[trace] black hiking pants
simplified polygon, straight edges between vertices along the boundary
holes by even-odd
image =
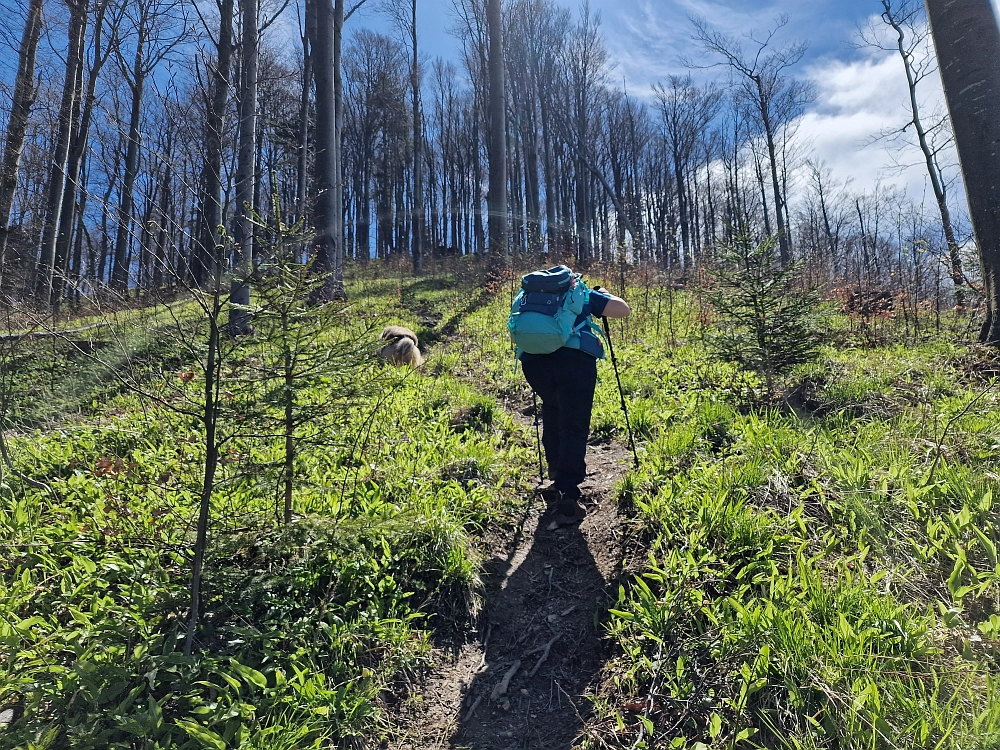
[[[579,350],[564,347],[551,354],[541,355],[523,354],[521,362],[526,380],[542,401],[543,445],[554,489],[573,499],[580,498],[579,486],[586,477],[586,453],[592,408],[597,378],[597,359]]]

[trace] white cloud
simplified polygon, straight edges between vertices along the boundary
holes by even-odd
[[[807,76],[817,88],[817,99],[802,118],[799,133],[810,144],[815,156],[826,162],[837,180],[851,180],[855,191],[868,190],[879,180],[905,189],[916,200],[926,193],[927,176],[921,152],[907,139],[890,142],[877,140],[881,133],[899,128],[909,120],[908,95],[905,76],[898,56],[889,53],[869,54],[859,50],[856,59],[819,61],[808,69]],[[922,114],[928,123],[931,115],[943,105],[943,93],[936,73],[924,79],[919,89]],[[949,148],[942,156],[943,163],[953,165],[958,162],[954,150]],[[952,204],[964,212],[960,194]],[[911,165],[903,171],[898,168],[899,164]]]

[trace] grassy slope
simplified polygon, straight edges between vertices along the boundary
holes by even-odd
[[[790,405],[763,400],[755,378],[710,360],[698,342],[697,307],[690,298],[636,288],[629,293],[638,313],[613,330],[634,431],[644,440],[642,469],[623,480],[619,496],[633,511],[649,549],[649,559],[630,561],[638,575],[622,584],[606,624],[620,654],[609,664],[586,744],[595,747],[787,747],[888,748],[1000,746],[1000,691],[994,677],[1000,622],[1000,572],[996,551],[1000,530],[993,502],[998,482],[1000,400],[987,378],[998,369],[990,356],[942,341],[902,345],[827,348],[817,363],[800,369],[788,381]],[[467,321],[466,355],[499,394],[522,390],[501,330],[508,300],[503,287],[491,302]],[[593,425],[596,433],[626,437],[611,365],[602,366]],[[834,320],[837,338],[850,340],[845,321]]]
[[[477,590],[477,537],[489,523],[501,523],[519,501],[517,478],[528,453],[515,425],[491,401],[432,361],[434,375],[383,370],[373,362],[302,395],[307,402],[329,401],[325,388],[359,389],[360,395],[307,428],[297,471],[296,522],[286,529],[275,523],[277,439],[239,433],[227,444],[215,504],[200,654],[186,659],[180,652],[192,528],[203,457],[198,427],[191,419],[129,393],[80,398],[79,377],[67,377],[65,391],[54,380],[48,397],[73,403],[79,413],[55,427],[14,438],[10,443],[19,469],[50,485],[52,494],[8,476],[0,494],[0,633],[3,661],[0,707],[13,707],[16,721],[0,734],[0,747],[261,747],[307,747],[374,733],[379,692],[425,657],[428,629],[472,610]],[[370,317],[410,323],[385,284],[358,285],[350,316],[323,336],[328,344],[354,336]],[[150,365],[144,383],[170,401],[197,400],[201,382],[176,378],[182,358],[159,367],[159,349],[131,345],[132,359]],[[262,352],[250,342],[227,371],[237,400],[252,401],[255,385],[237,373]],[[37,351],[16,365],[24,372],[56,365],[72,376],[73,356],[46,363],[47,351]],[[449,312],[457,294],[431,293],[426,304]]]
[[[18,707],[18,722],[0,736],[0,746],[147,747],[304,747],[376,731],[378,691],[424,658],[427,629],[470,607],[476,593],[476,536],[517,504],[518,476],[531,474],[532,447],[492,398],[525,393],[503,333],[509,281],[471,292],[451,277],[401,281],[372,273],[354,284],[352,316],[411,324],[434,349],[426,370],[396,382],[375,381],[380,409],[348,407],[317,428],[302,459],[295,507],[307,515],[286,531],[273,524],[274,483],[264,468],[275,446],[249,442],[231,452],[218,500],[216,545],[209,566],[205,653],[193,660],[179,656],[177,612],[183,612],[192,513],[201,451],[191,422],[128,395],[98,399],[77,419],[13,442],[20,468],[51,483],[59,501],[7,476],[0,525],[4,558],[0,621],[6,668],[0,703]],[[619,488],[649,546],[649,559],[630,561],[636,576],[624,582],[606,623],[619,655],[610,662],[588,741],[593,746],[988,747],[1000,745],[1000,707],[992,677],[999,616],[994,490],[1000,406],[982,378],[977,354],[946,344],[826,351],[822,360],[796,374],[798,412],[761,406],[752,378],[706,359],[690,303],[634,288],[638,314],[614,332],[635,429],[644,440],[643,467]],[[594,430],[622,437],[624,428],[610,366],[604,364],[595,409]],[[362,367],[356,382],[369,382],[374,372]]]
[[[612,665],[591,742],[634,747],[759,744],[769,747],[994,747],[1000,744],[1000,696],[994,678],[1000,579],[996,548],[999,533],[996,509],[1000,400],[977,370],[996,368],[962,348],[940,343],[870,349],[827,349],[818,363],[801,369],[791,380],[794,409],[763,406],[748,389],[746,377],[707,361],[691,336],[672,349],[654,335],[650,316],[634,320],[621,353],[636,424],[649,436],[642,471],[625,479],[620,494],[633,505],[651,543],[644,571],[621,590],[607,625],[623,652]],[[614,395],[605,389],[597,413],[620,430]],[[680,323],[693,332],[695,320]]]

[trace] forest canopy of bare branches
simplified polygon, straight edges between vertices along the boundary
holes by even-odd
[[[502,5],[505,109],[506,224],[498,244],[488,240],[491,115],[488,20],[485,3],[453,0],[449,17],[462,53],[447,59],[422,46],[415,2],[333,3],[324,18],[322,3],[156,0],[144,4],[123,0],[35,1],[11,14],[24,29],[7,28],[6,147],[0,193],[3,293],[57,307],[112,290],[142,296],[206,283],[246,262],[268,262],[242,215],[315,227],[320,265],[339,274],[340,258],[363,263],[372,258],[406,258],[419,270],[423,257],[506,253],[654,265],[678,279],[690,279],[718,242],[746,229],[760,236],[775,235],[782,263],[803,260],[809,281],[864,306],[890,296],[903,315],[966,301],[964,291],[979,276],[950,149],[950,126],[941,111],[920,112],[928,76],[937,75],[921,6],[907,0],[885,0],[853,41],[900,53],[899,75],[911,84],[910,122],[881,134],[884,142],[920,145],[935,202],[888,183],[851,184],[818,159],[799,125],[816,92],[801,63],[807,45],[789,32],[787,16],[766,20],[742,37],[725,34],[710,19],[692,18],[684,30],[698,52],[672,75],[649,82],[641,97],[615,82],[615,64],[604,41],[600,13],[550,0],[510,0]],[[333,36],[318,33],[332,23]]]

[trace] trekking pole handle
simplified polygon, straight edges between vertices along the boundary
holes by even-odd
[[[615,355],[611,339],[611,335],[609,323],[607,317],[602,316],[602,322],[609,348],[609,352],[613,363],[616,363]]]

